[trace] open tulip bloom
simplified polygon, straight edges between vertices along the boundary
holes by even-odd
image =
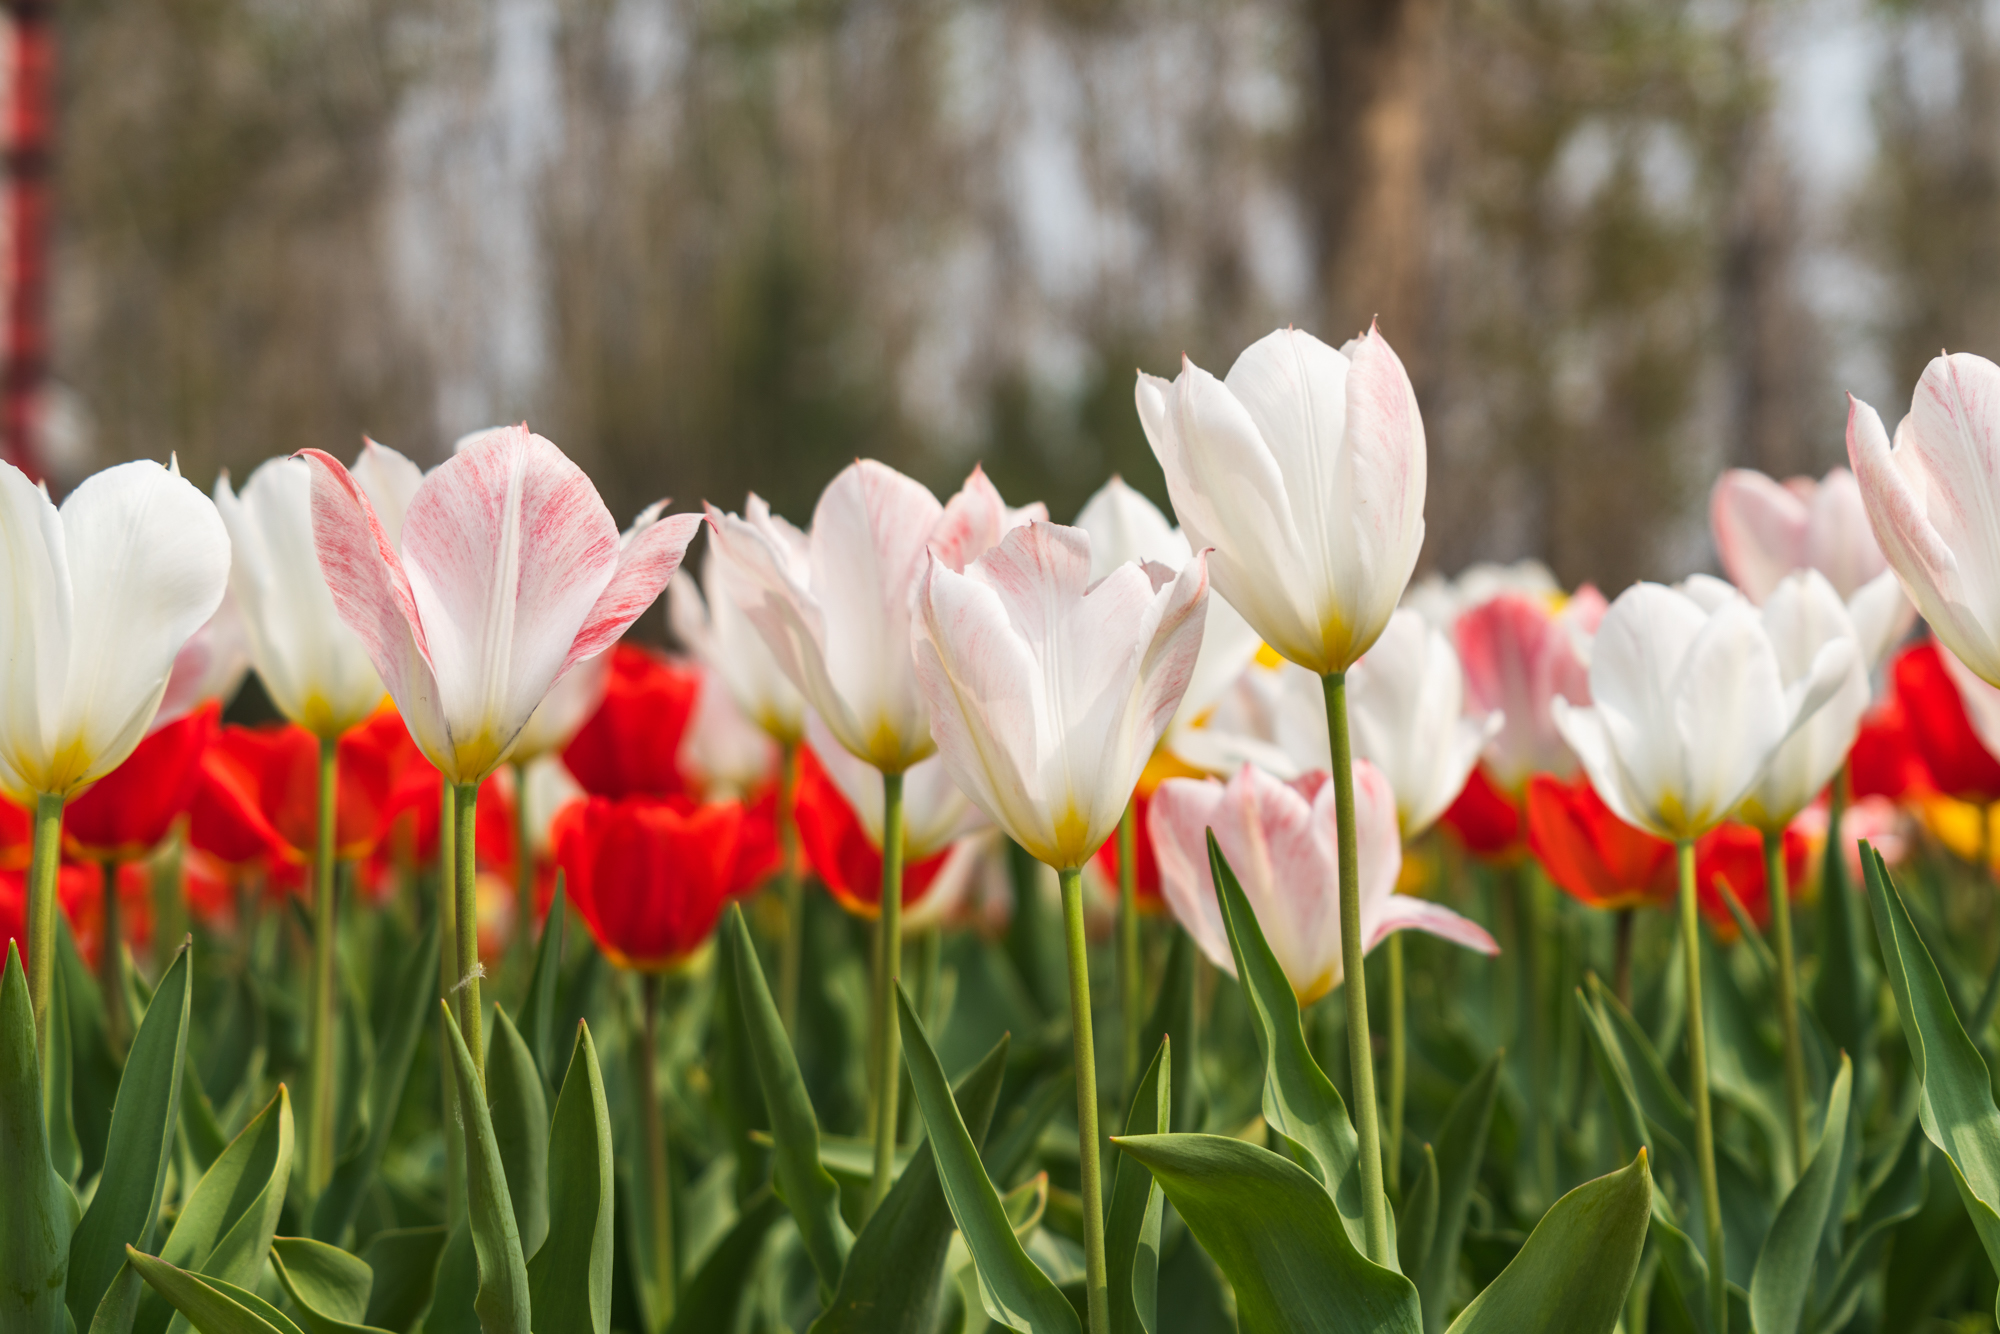
[[[1596,636],[1590,669],[1591,707],[1554,702],[1554,718],[1599,794],[1620,819],[1678,844],[1681,914],[1689,1009],[1688,1034],[1709,1255],[1721,1255],[1722,1224],[1715,1184],[1714,1151],[1701,1006],[1694,839],[1728,818],[1765,774],[1780,750],[1822,707],[1851,686],[1860,656],[1849,625],[1829,606],[1816,618],[1811,607],[1838,602],[1820,576],[1809,575],[1786,586],[1769,624],[1747,600],[1719,580],[1699,578],[1679,589],[1641,582],[1621,594],[1606,613]],[[1718,1264],[1710,1288],[1711,1311],[1721,1313],[1726,1297]],[[1771,631],[1774,624],[1786,643],[1782,652]]]
[[[933,551],[917,600],[915,664],[945,768],[974,804],[1030,854],[1059,872],[1067,937],[1092,1329],[1100,1329],[1107,1295],[1098,1159],[1097,1108],[1080,870],[1117,827],[1150,756],[1181,702],[1202,642],[1207,586],[1206,560],[1198,553],[1176,573],[1161,565],[1128,563],[1093,581],[1091,537],[1079,529],[1038,522],[1014,530],[960,573]]]
[[[421,751],[454,788],[457,957],[467,1046],[480,1063],[480,1033],[474,838],[478,783],[505,760],[531,716],[555,684],[580,663],[608,649],[665,588],[701,521],[697,515],[673,515],[637,529],[625,542],[588,477],[550,442],[521,425],[486,432],[428,475],[408,503],[399,544],[391,539],[364,488],[339,462],[321,451],[304,452],[313,468],[312,527],[320,564],[341,617],[360,638]]]

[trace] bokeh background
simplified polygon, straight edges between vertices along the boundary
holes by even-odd
[[[881,457],[948,491],[978,457],[1014,502],[1042,496],[1063,519],[1112,471],[1166,501],[1130,402],[1134,366],[1172,375],[1183,352],[1219,375],[1255,336],[1293,322],[1338,342],[1378,318],[1417,380],[1432,450],[1427,569],[1539,555],[1567,582],[1676,577],[1712,561],[1703,516],[1707,484],[1722,465],[1816,472],[1843,459],[1844,390],[1899,416],[1923,362],[1939,349],[2000,351],[2000,14],[1981,0],[177,0],[53,5],[56,60],[47,465],[57,482],[127,456],[177,454],[196,481],[307,445],[351,455],[364,431],[430,464],[465,430],[524,417],[589,468],[621,520],[658,495],[737,506],[752,486],[800,521],[834,468],[857,454]]]

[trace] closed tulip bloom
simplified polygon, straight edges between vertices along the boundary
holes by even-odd
[[[220,707],[212,701],[164,727],[155,729],[118,768],[67,804],[64,823],[65,844],[72,854],[98,860],[125,860],[146,856],[172,832],[175,822],[186,812],[199,778],[201,757],[218,732]]]
[[[1720,475],[1711,493],[1711,528],[1726,575],[1754,604],[1763,605],[1786,576],[1807,569],[1819,571],[1847,606],[1866,660],[1875,663],[1908,631],[1916,611],[1903,596],[1870,527],[1859,484],[1849,470],[1836,467],[1821,481],[1799,476],[1780,483],[1755,470],[1731,469]]]
[[[664,589],[701,521],[696,515],[674,515],[645,527],[625,543],[589,479],[551,443],[522,426],[491,430],[429,474],[410,501],[398,550],[358,481],[330,455],[311,450],[313,532],[321,566],[343,620],[358,634],[424,755],[454,784],[475,783],[503,762],[543,697],[576,665],[608,649]]]
[[[1397,610],[1375,645],[1349,672],[1349,701],[1354,754],[1372,763],[1385,776],[1395,796],[1398,824],[1406,842],[1429,828],[1461,792],[1485,745],[1504,723],[1499,712],[1466,712],[1465,680],[1457,656],[1445,635],[1412,609]]]
[[[1161,868],[1163,893],[1178,920],[1215,964],[1234,976],[1234,966],[1209,865],[1206,837],[1212,829],[1223,856],[1239,880],[1267,940],[1302,1004],[1318,999],[1342,983],[1342,966],[1338,887],[1338,843],[1331,777],[1320,770],[1286,783],[1248,764],[1226,783],[1213,779],[1168,779],[1155,794],[1148,819]],[[1369,763],[1355,763],[1356,816],[1364,949],[1371,949],[1392,932],[1414,927],[1490,955],[1498,949],[1486,930],[1442,905],[1395,892],[1402,856],[1394,796],[1385,777]]]
[[[1503,590],[1465,609],[1451,629],[1465,675],[1467,696],[1472,709],[1500,714],[1504,722],[1486,743],[1483,754],[1486,769],[1496,785],[1518,802],[1532,774],[1547,773],[1565,779],[1575,772],[1577,761],[1554,722],[1553,704],[1558,697],[1578,706],[1590,704],[1588,649],[1608,604],[1593,586],[1585,585],[1568,599]]]
[[[1881,799],[1893,803],[1938,792],[1920,748],[1897,682],[1904,657],[1922,651],[1937,656],[1936,646],[1926,641],[1905,651],[1891,668],[1891,690],[1864,716],[1848,759],[1851,794],[1856,803],[1870,799]],[[2000,762],[1996,762],[1994,774],[1996,792],[2000,792]]]
[[[906,859],[913,862],[938,854],[965,835],[987,824],[984,816],[955,781],[941,756],[934,756],[905,772],[902,799],[903,839]],[[855,814],[868,840],[879,852],[885,835],[885,800],[879,776],[863,761],[844,750],[818,715],[808,715],[805,741],[823,777],[836,789]],[[879,898],[879,889],[869,899]],[[911,897],[906,883],[905,898]]]
[[[780,744],[798,742],[804,731],[805,700],[780,667],[760,634],[729,593],[723,577],[724,560],[712,553],[704,564],[699,588],[686,570],[678,572],[668,588],[668,620],[679,640],[726,685],[743,713]]]
[[[844,909],[858,917],[872,919],[879,913],[882,887],[881,801],[877,782],[873,826],[865,823],[856,806],[819,758],[819,753],[809,747],[801,752],[795,812],[801,848],[815,875]],[[902,882],[902,903],[906,912],[924,903],[956,844],[907,850]],[[913,775],[939,763],[934,759],[917,766]]]
[[[1640,582],[1618,597],[1606,614],[1595,639],[1590,676],[1593,705],[1579,708],[1559,698],[1553,706],[1556,723],[1605,802],[1625,821],[1670,840],[1692,839],[1721,823],[1748,792],[1779,747],[1847,680],[1856,654],[1852,638],[1837,638],[1819,647],[1804,674],[1788,681],[1757,609],[1733,593],[1710,608],[1680,589]]]
[[[1518,797],[1500,788],[1490,776],[1484,761],[1473,768],[1464,787],[1441,817],[1441,824],[1465,850],[1482,860],[1495,865],[1513,864],[1527,848],[1527,827],[1523,805]]]
[[[1013,511],[978,468],[948,504],[941,505],[925,486],[880,463],[863,459],[843,470],[825,489],[816,506],[810,535],[800,533],[752,495],[742,518],[709,508],[728,591],[762,637],[779,665],[841,745],[882,773],[901,773],[934,752],[928,708],[908,652],[913,598],[932,551],[950,570],[960,570],[1014,527],[1046,513],[1039,505]]]
[[[1771,922],[1773,909],[1768,878],[1764,835],[1746,824],[1727,823],[1712,830],[1696,842],[1697,904],[1719,940],[1726,942],[1736,939],[1741,929],[1723,894],[1724,884],[1760,931]],[[1789,895],[1794,898],[1807,879],[1809,843],[1804,831],[1788,826],[1781,834],[1782,857]]]
[[[1847,431],[1848,451],[1874,535],[1907,594],[1941,642],[1987,683],[2000,683],[2000,529],[1991,518],[2000,506],[2000,368],[1984,358],[1964,353],[1933,358],[1920,378],[1908,416],[1898,426],[1893,445],[1878,414],[1868,405],[1851,397]]]
[[[41,489],[13,465],[0,464],[0,522],[5,524],[10,647],[4,707],[0,707],[0,789],[25,802],[37,794],[66,797],[118,767],[146,735],[164,696],[175,660],[188,639],[214,614],[225,592],[230,566],[230,540],[212,502],[176,473],[149,461],[135,461],[98,472],[78,486],[58,509]]]
[[[1529,780],[1526,804],[1529,846],[1553,882],[1576,900],[1595,908],[1611,910],[1647,905],[1671,905],[1677,888],[1674,844],[1629,825],[1605,804],[1585,778],[1567,782],[1543,773]]]
[[[1297,329],[1278,330],[1245,350],[1221,382],[1186,360],[1173,383],[1141,374],[1136,385],[1137,412],[1166,477],[1170,498],[1193,547],[1210,549],[1215,587],[1275,651],[1320,675],[1344,671],[1365,653],[1385,627],[1409,580],[1423,541],[1426,464],[1424,428],[1408,375],[1387,342],[1374,329],[1338,350]]]
[[[250,657],[273,704],[287,718],[322,738],[335,738],[373,713],[385,697],[382,681],[361,638],[343,622],[321,567],[313,535],[313,466],[296,458],[273,458],[254,470],[240,494],[233,492],[226,472],[215,483],[215,504],[229,530],[234,552],[230,578],[232,596],[242,613]],[[393,551],[399,537],[400,516],[423,478],[413,462],[371,441],[365,443],[352,475],[378,513],[391,514],[383,534]]]
[[[1855,628],[1836,590],[1816,569],[1786,574],[1770,592],[1761,609],[1766,632],[1777,655],[1782,680],[1788,688],[1811,677],[1816,659],[1823,647],[1844,639],[1857,644],[1846,672],[1824,704],[1801,721],[1795,731],[1777,749],[1739,805],[1737,818],[1767,833],[1783,829],[1825,789],[1848,756],[1871,697],[1865,659],[1855,639]]]
[[[730,894],[743,810],[735,801],[697,805],[680,800],[638,796],[619,800],[590,798],[559,839],[557,858],[564,870],[570,901],[607,957],[619,967],[643,971],[662,971],[684,961],[707,941]]]
[[[303,727],[281,724],[255,728],[232,726],[222,730],[202,758],[198,794],[194,797],[190,836],[194,845],[230,865],[267,857],[286,864],[303,865],[316,845],[319,741]],[[343,860],[368,856],[387,830],[402,723],[392,712],[385,711],[344,735],[338,743],[334,838],[335,855]]]
[[[1092,583],[1090,537],[1079,529],[1036,523],[1013,532],[960,574],[934,556],[919,593],[915,643],[916,672],[931,708],[938,749],[953,780],[982,811],[1037,859],[1059,869],[1081,868],[1116,827],[1148,759],[1181,701],[1201,642],[1207,580],[1204,561],[1197,555],[1176,576],[1161,566],[1129,564]]]
[[[615,798],[643,794],[664,796],[685,791],[686,785],[678,760],[702,689],[701,675],[687,665],[651,649],[621,642],[606,655],[609,665],[605,690],[599,706],[562,751],[564,764],[588,794]]]
[[[1896,659],[1891,674],[1895,694],[1910,741],[1934,790],[1958,800],[1982,804],[2000,801],[2000,760],[1981,738],[1972,711],[1949,666],[1954,657],[1933,640],[1914,644]]]

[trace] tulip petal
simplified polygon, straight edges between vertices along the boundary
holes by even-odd
[[[2000,756],[2000,689],[1984,681],[1952,652],[1946,651],[1939,655],[1948,675],[1956,687],[1968,720],[1983,747],[1991,754]]]
[[[1846,604],[1866,670],[1871,670],[1881,665],[1914,625],[1916,610],[1905,594],[1895,570],[1885,569],[1852,594]]]
[[[687,547],[704,522],[701,514],[674,514],[648,524],[621,545],[615,573],[588,612],[565,658],[560,672],[566,673],[579,662],[604,652],[660,596],[679,567]]]
[[[1488,931],[1475,922],[1440,904],[1403,894],[1392,894],[1364,921],[1365,950],[1370,951],[1392,932],[1416,929],[1489,956],[1498,955],[1499,947]]]
[[[1618,818],[1633,826],[1670,839],[1675,834],[1665,827],[1650,805],[1642,806],[1632,798],[1635,791],[1643,789],[1628,775],[1607,733],[1602,710],[1596,706],[1578,707],[1559,697],[1552,705],[1552,717],[1556,727],[1581,764],[1593,789]]]
[[[1119,565],[1132,561],[1152,561],[1177,569],[1192,555],[1187,540],[1146,496],[1114,476],[1087,501],[1073,523],[1090,536],[1093,578],[1101,578]]]
[[[420,467],[397,451],[364,436],[362,451],[350,471],[370,502],[392,548],[400,550],[402,530],[408,508],[422,484],[424,474]]]
[[[1336,575],[1332,592],[1354,605],[1347,615],[1352,638],[1346,650],[1349,664],[1366,652],[1393,613],[1414,570],[1426,533],[1423,513],[1427,487],[1427,444],[1413,385],[1400,359],[1372,323],[1368,333],[1353,346],[1347,386],[1347,439],[1343,445],[1352,473],[1351,510],[1345,522],[1352,527],[1356,553],[1348,586]]]
[[[1718,478],[1711,493],[1710,526],[1726,574],[1753,603],[1761,604],[1786,574],[1807,564],[1808,505],[1796,492],[1758,471],[1730,468]]]
[[[1677,834],[1688,837],[1721,820],[1743,795],[1800,716],[1782,685],[1776,655],[1754,609],[1741,599],[1711,615],[1681,660],[1670,696],[1683,779],[1672,791],[1681,810],[1668,814],[1684,822]],[[1828,676],[1823,687],[1829,693],[1839,682]],[[1818,689],[1818,668],[1806,689]]]
[[[1843,599],[1852,600],[1863,586],[1887,570],[1887,562],[1871,530],[1864,501],[1856,477],[1846,468],[1833,468],[1812,491],[1808,503],[1804,564],[1821,572]]]
[[[1234,978],[1234,961],[1209,871],[1205,832],[1215,824],[1215,812],[1222,798],[1223,783],[1213,780],[1170,778],[1161,783],[1148,807],[1147,833],[1153,844],[1160,869],[1162,896],[1178,921],[1213,964]]]
[[[6,625],[9,650],[4,656],[6,689],[0,699],[0,783],[16,800],[33,797],[58,728],[70,658],[72,587],[63,522],[45,492],[13,465],[0,463],[0,556],[8,576],[0,585],[0,624]]]

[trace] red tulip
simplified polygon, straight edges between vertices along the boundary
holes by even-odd
[[[1136,827],[1135,850],[1135,901],[1144,908],[1157,909],[1163,905],[1159,864],[1150,836],[1147,816],[1151,801],[1151,793],[1144,790],[1143,780],[1140,790],[1134,792]],[[1094,860],[1107,883],[1114,887],[1120,884],[1120,839],[1116,832],[1095,854]]]
[[[32,814],[26,809],[0,796],[0,871],[26,870],[31,860],[33,828]]]
[[[167,837],[175,821],[189,808],[199,776],[202,756],[219,731],[220,704],[211,701],[148,735],[123,763],[66,805],[63,824],[65,846],[70,855],[97,860],[142,858]]]
[[[1567,783],[1548,774],[1532,776],[1527,791],[1528,844],[1554,883],[1581,902],[1601,909],[1620,909],[1649,904],[1671,904],[1678,887],[1674,845],[1625,823],[1610,810],[1583,776]]]
[[[735,801],[696,805],[688,799],[637,796],[616,800],[596,796],[568,807],[557,822],[557,861],[565,871],[568,897],[605,954],[620,966],[649,972],[669,968],[695,952],[712,933],[731,890],[744,809]]]
[[[686,792],[687,786],[677,765],[682,740],[692,716],[700,688],[700,674],[653,651],[620,642],[612,651],[610,675],[602,704],[563,751],[563,761],[585,791],[595,796],[619,798],[641,794],[662,797]]]
[[[1521,808],[1498,787],[1482,762],[1472,770],[1464,789],[1441,818],[1468,851],[1485,860],[1501,862],[1514,860],[1524,850],[1527,831]]]
[[[1848,759],[1852,798],[1857,802],[1873,797],[1896,801],[1937,791],[1917,745],[1903,702],[1893,691],[1865,716]]]
[[[1748,825],[1726,824],[1718,826],[1696,841],[1697,904],[1720,940],[1731,941],[1738,935],[1737,923],[1722,896],[1719,882],[1725,880],[1751,920],[1762,930],[1769,922],[1770,908],[1762,834]],[[1786,878],[1791,897],[1796,898],[1806,880],[1810,847],[1806,834],[1795,828],[1787,828],[1782,838]]]
[[[365,891],[377,902],[393,896],[404,872],[438,861],[443,792],[441,775],[404,731],[385,746],[389,776],[380,835],[360,881]],[[476,847],[479,866],[512,881],[515,863],[513,794],[497,773],[482,781],[477,808]]]
[[[881,895],[882,861],[880,851],[860,819],[810,748],[802,748],[799,755],[799,776],[796,801],[796,819],[802,849],[815,874],[846,911],[871,920],[878,914]],[[949,846],[927,857],[904,865],[902,905],[907,910],[923,900],[950,854]]]
[[[1974,731],[1959,691],[1941,660],[1938,643],[1928,639],[1904,651],[1893,664],[1894,689],[1916,748],[1935,787],[1950,796],[1982,805],[2000,799],[2000,760],[1987,750]]]
[[[309,858],[316,844],[320,740],[294,724],[225,728],[213,746],[231,761],[204,766],[214,774],[208,800],[197,799],[195,845],[231,863],[270,853],[269,842],[274,837],[299,858]],[[384,713],[344,735],[338,743],[335,833],[336,855],[346,860],[367,855],[382,837],[391,785],[391,757],[403,723],[392,713]],[[228,819],[236,828],[218,829],[216,819]]]
[[[99,963],[103,941],[104,880],[102,867],[67,864],[61,868],[57,889],[58,901],[70,922],[77,949],[86,966],[95,973]],[[151,942],[153,920],[150,864],[129,860],[115,865],[121,935],[137,951]]]

